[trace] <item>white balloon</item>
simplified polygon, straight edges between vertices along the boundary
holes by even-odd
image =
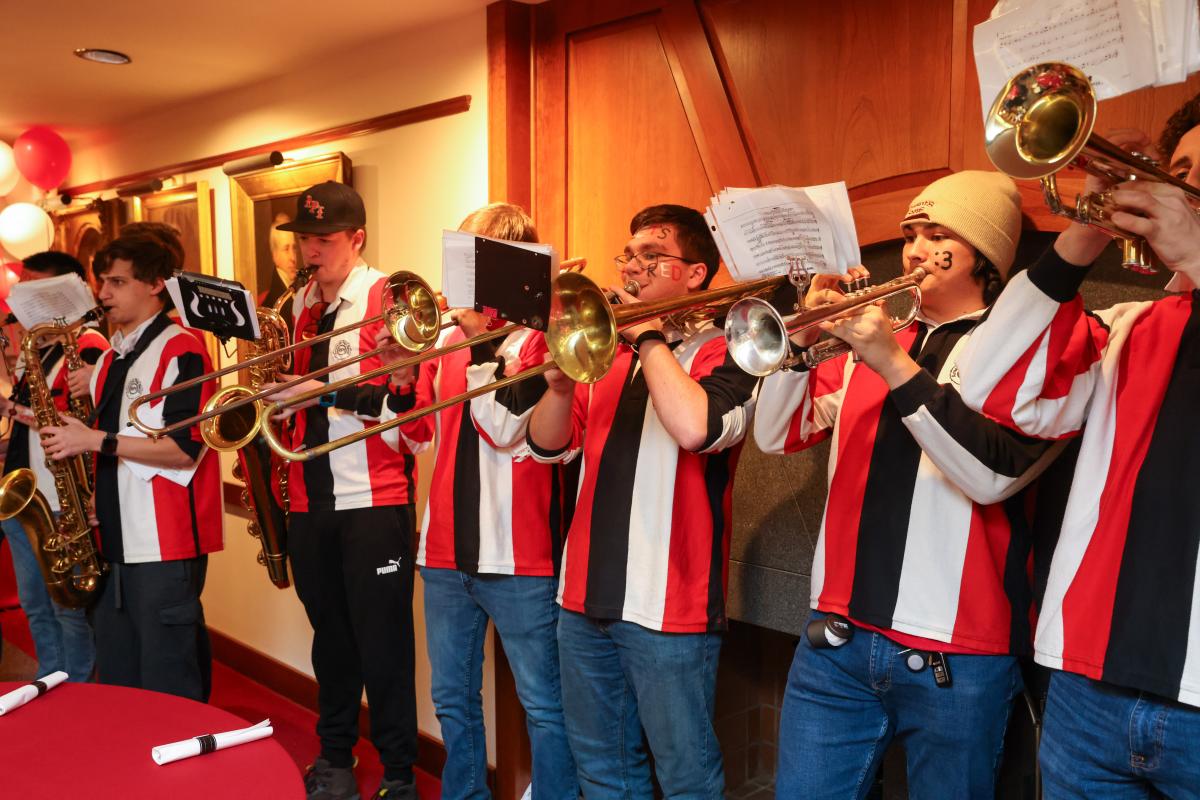
[[[23,259],[33,254],[49,249],[53,241],[53,224],[49,215],[40,207],[31,203],[22,202],[9,205],[0,211],[0,245],[15,258]]]
[[[0,196],[5,196],[14,189],[20,177],[15,161],[12,149],[7,143],[0,141]]]

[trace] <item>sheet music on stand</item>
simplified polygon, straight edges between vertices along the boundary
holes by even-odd
[[[1000,0],[993,9],[991,18],[975,27],[973,41],[984,116],[1005,83],[1017,72],[1034,64],[1052,61],[1070,63],[1086,74],[1094,85],[1098,99],[1103,100],[1152,85],[1161,86],[1184,81],[1190,73],[1200,70],[1200,11],[1195,0]]]
[[[728,188],[713,197],[705,215],[723,260],[734,279],[740,282],[765,277],[787,274],[793,264],[800,263],[806,271],[839,275],[862,262],[847,190],[844,181],[809,187],[770,186],[752,189]]]
[[[41,280],[20,282],[12,287],[8,300],[9,307],[20,323],[27,330],[39,324],[51,324],[59,322],[72,323],[97,306],[97,302],[90,289],[80,276],[73,274],[65,274]]]
[[[226,280],[199,273],[181,271],[166,282],[166,287],[184,326],[213,333],[222,341],[232,338],[256,340],[260,335],[255,302],[251,294],[240,282]]]
[[[543,330],[548,318],[550,285],[558,270],[559,257],[551,245],[502,240],[460,231],[444,230],[443,235],[443,260],[442,291],[449,308],[471,308],[493,318],[506,320]]]

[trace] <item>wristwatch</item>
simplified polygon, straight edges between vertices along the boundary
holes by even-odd
[[[117,434],[113,432],[106,432],[100,448],[100,454],[107,456],[115,456],[117,452],[118,441]]]

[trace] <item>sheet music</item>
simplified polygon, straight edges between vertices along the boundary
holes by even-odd
[[[1027,0],[999,16],[977,25],[974,32],[974,44],[984,115],[988,112],[996,96],[1008,79],[1027,66],[1046,61],[1071,63],[1090,77],[1099,99],[1110,98],[1159,81],[1158,62],[1147,0]]]
[[[811,271],[839,274],[860,261],[850,204],[844,182],[804,188],[772,186],[755,189],[732,188],[724,190],[712,199],[705,215],[723,260],[735,280],[742,281],[788,273],[791,263],[800,258]]]
[[[519,242],[496,239],[461,231],[443,230],[442,292],[449,308],[473,308],[475,303],[475,255],[477,239],[484,239],[547,255],[551,257],[551,277],[557,275],[559,258],[553,247],[547,244]]]
[[[72,323],[97,306],[97,302],[90,289],[80,276],[72,273],[35,281],[22,281],[12,287],[8,300],[9,307],[24,328],[29,329],[39,324],[52,323],[60,319]]]
[[[1185,0],[1150,0],[1148,7],[1157,58],[1156,68],[1159,76],[1156,86],[1168,85],[1186,80],[1187,74],[1187,36],[1189,32],[1189,5],[1194,12],[1197,8],[1196,3]]]

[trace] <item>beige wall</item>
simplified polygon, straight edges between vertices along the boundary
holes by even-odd
[[[419,272],[436,287],[440,285],[440,231],[455,227],[470,210],[487,201],[485,13],[479,13],[388,38],[355,51],[311,58],[303,71],[158,113],[74,147],[76,161],[68,183],[77,184],[260,144],[463,94],[473,97],[470,112],[337,142],[284,156],[295,157],[341,150],[354,164],[354,184],[367,202],[369,238],[365,257],[384,272],[405,268]],[[204,601],[209,626],[310,676],[311,629],[293,590],[274,589],[255,560],[258,544],[246,534],[244,520],[226,514],[226,550],[211,559]],[[217,168],[178,176],[181,183],[204,179],[213,187],[217,267],[221,276],[234,277],[228,178]],[[417,631],[419,724],[423,732],[440,735],[431,700],[419,579],[414,610]],[[484,687],[489,754],[494,758],[491,646],[489,637]],[[432,466],[428,455],[419,461],[423,500]]]

